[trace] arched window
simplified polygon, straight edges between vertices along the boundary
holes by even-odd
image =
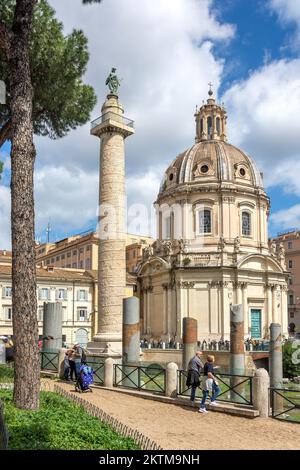
[[[251,214],[248,212],[242,212],[242,235],[245,236],[250,236],[251,234]]]
[[[208,137],[211,138],[212,134],[212,117],[209,116],[207,119],[207,127]]]
[[[203,119],[201,119],[200,122],[200,131],[202,135],[203,132]]]
[[[217,134],[219,135],[221,134],[221,130],[220,119],[218,116],[216,119],[216,124]]]
[[[205,209],[199,211],[199,233],[202,234],[211,233],[211,210],[207,209]]]

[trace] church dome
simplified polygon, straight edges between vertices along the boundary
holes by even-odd
[[[226,110],[223,104],[219,106],[214,98],[212,89],[210,90],[207,103],[202,105],[199,110],[196,108],[195,116],[196,126],[196,133],[195,144],[176,158],[166,171],[160,187],[159,196],[172,189],[176,192],[176,187],[180,185],[193,184],[196,186],[214,183],[226,183],[241,187],[246,189],[247,187],[263,189],[262,175],[259,171],[253,159],[243,151],[227,142],[226,134],[227,116]]]
[[[166,171],[160,187],[160,194],[169,189],[174,189],[174,186],[189,183],[231,182],[231,183],[259,188],[263,188],[262,174],[259,171],[253,159],[240,149],[222,140],[206,140],[195,144],[176,158]]]

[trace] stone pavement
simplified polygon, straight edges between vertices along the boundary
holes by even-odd
[[[250,419],[214,412],[203,414],[198,413],[198,408],[187,408],[136,397],[110,390],[93,387],[93,393],[80,394],[80,397],[96,405],[107,413],[126,425],[136,429],[155,442],[164,449],[179,450],[191,450],[214,449],[227,450],[244,449],[295,449],[300,450],[300,424],[281,422],[277,420],[256,418]],[[60,386],[68,391],[74,391],[74,384],[59,382]]]

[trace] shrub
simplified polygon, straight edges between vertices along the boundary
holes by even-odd
[[[293,342],[287,341],[283,346],[283,373],[284,377],[294,377],[300,375],[300,364],[294,364],[292,359],[292,355],[294,354],[296,350],[293,346]]]

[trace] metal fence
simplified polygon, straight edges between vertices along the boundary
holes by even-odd
[[[128,365],[114,364],[114,387],[121,387],[139,390],[160,394],[165,394],[166,386],[166,370],[163,368],[148,366],[142,366]]]
[[[224,373],[216,373],[214,374],[218,381],[221,392],[217,398],[218,401],[226,402],[244,405],[253,405],[252,394],[252,382],[253,376]],[[191,387],[186,385],[186,383],[188,372],[183,370],[178,370],[178,386],[177,395],[182,396],[190,396],[191,391]],[[196,391],[196,398],[202,398],[202,394],[201,381],[204,375],[200,375],[200,385]]]
[[[40,364],[41,370],[45,370],[54,372],[58,372],[58,361],[59,353],[57,352],[41,351],[40,354]]]
[[[276,388],[270,388],[270,398],[271,416],[276,419],[293,422],[300,423],[300,389]]]
[[[104,362],[99,361],[98,358],[88,356],[86,361],[88,366],[92,367],[94,372],[94,383],[98,385],[104,385]]]
[[[133,128],[134,126],[134,121],[126,117],[110,111],[106,113],[105,113],[91,122],[91,129],[93,129],[98,125],[109,120],[119,122],[129,127]]]

